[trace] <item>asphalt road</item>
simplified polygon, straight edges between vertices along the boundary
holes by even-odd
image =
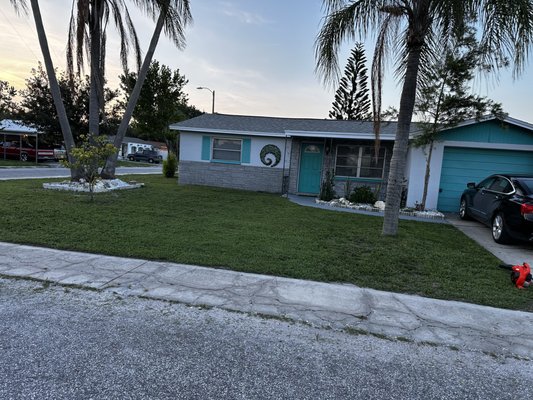
[[[0,168],[0,180],[29,179],[70,177],[70,172],[68,169],[60,167],[30,167],[26,168]],[[160,174],[162,170],[162,165],[150,167],[119,167],[115,170],[117,175],[139,174]]]
[[[121,298],[114,294],[43,285],[39,282],[0,279],[0,399],[9,399],[381,399],[532,399],[533,362],[511,358],[501,358],[481,353],[460,351],[444,347],[390,341],[371,336],[317,329],[309,326],[214,309],[202,309],[133,297]]]

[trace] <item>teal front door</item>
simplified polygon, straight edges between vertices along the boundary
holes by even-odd
[[[309,194],[318,194],[320,190],[323,155],[323,144],[302,143],[301,151],[299,175],[298,192]]]

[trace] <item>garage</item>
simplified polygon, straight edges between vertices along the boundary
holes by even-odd
[[[456,147],[444,147],[439,190],[437,209],[446,212],[458,212],[460,197],[468,182],[479,182],[484,178],[494,173],[508,173],[533,174],[533,151],[527,151],[487,149]]]

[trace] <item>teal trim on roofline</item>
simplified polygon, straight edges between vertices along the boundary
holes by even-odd
[[[523,145],[533,145],[533,131],[521,127],[496,120],[490,120],[470,125],[448,129],[440,133],[437,140],[442,141],[474,142],[479,143],[497,143]]]

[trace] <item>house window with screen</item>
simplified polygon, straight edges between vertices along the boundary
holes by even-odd
[[[373,146],[342,145],[338,145],[337,149],[335,175],[343,177],[368,178],[382,179],[386,154],[386,148],[380,148],[378,155],[376,160],[375,150]]]
[[[237,163],[241,162],[242,140],[238,139],[215,138],[213,141],[212,156],[212,160],[217,161],[221,161]]]

